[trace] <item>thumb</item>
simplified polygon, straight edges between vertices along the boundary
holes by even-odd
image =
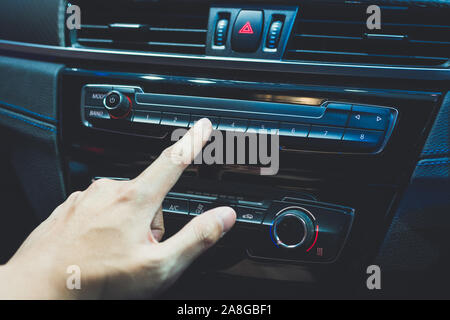
[[[212,246],[221,238],[223,234],[229,231],[234,225],[236,218],[236,213],[232,208],[226,207],[219,207],[206,212],[198,216],[193,219],[175,235],[160,244],[162,250],[168,253],[178,261],[174,265],[177,270],[173,270],[177,273],[182,271],[194,261],[199,255]]]

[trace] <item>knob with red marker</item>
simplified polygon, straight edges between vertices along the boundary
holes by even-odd
[[[105,108],[113,119],[121,119],[125,118],[131,113],[132,103],[130,98],[118,91],[113,90],[104,97],[103,104]]]

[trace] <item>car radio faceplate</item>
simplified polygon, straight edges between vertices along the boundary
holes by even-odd
[[[82,93],[81,118],[84,125],[93,128],[160,138],[167,136],[171,128],[189,128],[202,117],[208,117],[213,124],[213,129],[245,133],[268,134],[280,135],[281,147],[284,150],[361,153],[380,153],[386,145],[395,126],[398,112],[395,108],[363,105],[357,103],[326,101],[317,106],[271,102],[166,94],[146,93],[139,87],[111,85],[90,85],[83,86]],[[130,102],[131,112],[126,105],[120,118],[104,103],[107,97],[113,97],[119,93],[123,97],[120,101]]]

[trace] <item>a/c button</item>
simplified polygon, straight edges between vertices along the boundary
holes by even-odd
[[[170,213],[185,214],[187,215],[189,211],[189,201],[184,199],[166,198],[163,202],[163,212]]]

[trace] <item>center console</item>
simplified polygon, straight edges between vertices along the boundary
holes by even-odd
[[[279,137],[279,169],[276,175],[260,175],[262,164],[250,162],[248,158],[238,163],[195,164],[189,167],[163,203],[166,237],[170,237],[194,217],[212,208],[225,205],[234,208],[237,214],[237,224],[205,258],[201,268],[220,270],[239,274],[244,271],[235,267],[246,261],[252,262],[252,273],[258,277],[272,277],[265,272],[258,273],[257,269],[273,265],[291,265],[315,273],[344,272],[361,267],[376,251],[398,197],[412,170],[431,119],[441,98],[439,92],[415,90],[398,85],[387,88],[375,82],[352,83],[347,81],[323,80],[319,86],[314,78],[299,80],[281,77],[277,83],[270,82],[271,74],[263,75],[257,79],[241,74],[222,74],[214,79],[199,71],[196,75],[183,74],[182,70],[165,73],[144,74],[136,71],[124,72],[67,68],[60,79],[63,90],[62,141],[69,190],[83,190],[95,179],[106,178],[123,180],[134,178],[144,169],[167,147],[172,144],[171,135],[175,129],[191,127],[201,117],[209,117],[216,131],[261,137],[266,135]]]

